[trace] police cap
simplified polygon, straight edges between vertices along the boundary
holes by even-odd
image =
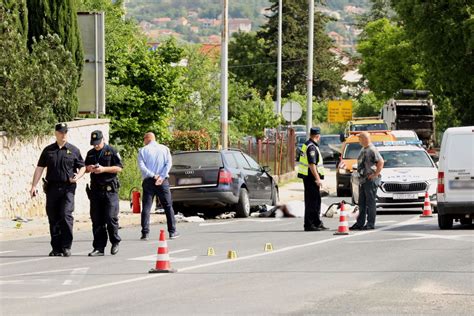
[[[67,133],[68,129],[68,127],[66,123],[59,123],[55,125],[55,131],[57,131],[63,133]]]
[[[101,131],[100,130],[96,130],[91,133],[91,137],[90,144],[92,145],[96,145],[100,144],[103,138],[103,135]]]
[[[321,131],[319,127],[312,127],[310,130],[310,135],[317,135],[321,134]]]

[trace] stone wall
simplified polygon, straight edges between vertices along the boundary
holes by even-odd
[[[12,218],[16,216],[28,217],[41,216],[46,216],[45,209],[45,195],[42,191],[41,185],[42,181],[38,184],[39,196],[31,200],[29,192],[34,171],[43,148],[55,141],[54,132],[54,128],[50,136],[44,137],[37,137],[27,142],[22,142],[15,138],[10,136],[3,132],[0,132],[0,147],[1,151],[0,160],[0,218]],[[79,148],[84,159],[87,151],[91,149],[90,142],[90,135],[93,130],[100,130],[104,133],[104,138],[108,143],[109,135],[109,119],[85,119],[67,123],[69,128],[68,137],[69,142]],[[89,176],[87,173],[79,182],[76,190],[75,207],[75,213],[89,213],[89,203],[85,191],[85,186],[89,181]],[[45,177],[46,169],[42,176]]]

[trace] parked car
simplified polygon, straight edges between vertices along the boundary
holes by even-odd
[[[438,185],[437,188],[438,210],[438,224],[441,229],[447,229],[452,228],[454,219],[459,219],[462,224],[468,224],[472,223],[474,216],[474,126],[465,127],[449,128],[444,132],[442,140],[439,159]]]
[[[395,136],[398,141],[419,141],[418,135],[417,135],[415,131],[411,130],[391,130],[392,134]]]
[[[335,134],[337,135],[321,135],[320,141],[319,142],[321,153],[324,163],[334,163],[339,160],[339,158],[340,154],[338,152],[331,148],[331,145],[336,146],[340,146],[341,144],[340,135]]]
[[[307,136],[305,135],[296,135],[296,143],[295,141],[296,147],[296,156],[295,156],[297,161],[298,161],[301,154],[301,149],[304,144],[307,140]]]
[[[276,205],[279,201],[277,184],[269,173],[269,168],[260,166],[256,161],[246,154],[238,150],[227,150],[192,151],[172,153],[173,164],[169,176],[170,187],[173,199],[173,207],[187,215],[192,209],[209,210],[217,208],[230,207],[234,209],[238,217],[248,217],[252,207],[267,204]]]
[[[403,142],[392,142],[392,144],[387,146],[378,146],[377,148],[384,160],[384,167],[381,173],[381,182],[376,194],[376,204],[378,208],[408,208],[419,207],[420,212],[424,204],[425,192],[428,192],[433,209],[436,209],[436,203],[437,167],[425,149],[418,145],[403,145]],[[359,182],[360,178],[357,169],[357,164],[354,164],[351,180],[352,200],[354,204],[358,204],[359,200]]]
[[[336,169],[336,181],[337,195],[338,197],[345,196],[350,196],[351,192],[351,176],[353,164],[357,162],[358,156],[362,147],[359,142],[359,136],[360,132],[351,132],[351,134],[344,142],[341,151],[340,160]],[[382,131],[378,132],[370,132],[372,141],[374,142],[387,141],[392,141],[396,138],[388,131]]]

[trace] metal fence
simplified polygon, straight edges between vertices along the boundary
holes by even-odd
[[[236,143],[229,144],[229,148],[238,148],[252,157],[261,165],[270,167],[272,175],[279,175],[290,172],[295,170],[296,162],[296,143],[295,134],[293,129],[289,129],[286,133],[276,133],[273,135],[262,140],[262,139],[257,140],[249,139],[246,141],[240,141]]]

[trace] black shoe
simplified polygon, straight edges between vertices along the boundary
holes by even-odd
[[[365,225],[362,229],[363,230],[374,230],[375,228],[374,227]]]
[[[310,226],[312,227],[306,227],[305,226],[304,231],[321,231],[321,230],[320,228],[315,226]]]
[[[101,251],[97,249],[94,249],[93,251],[88,254],[88,256],[93,257],[100,256],[104,256],[104,251]]]
[[[175,231],[174,233],[170,233],[169,236],[170,239],[176,239],[180,237],[181,236],[179,232]]]
[[[144,241],[147,241],[149,236],[148,234],[145,234],[143,232],[140,239]]]
[[[68,248],[63,248],[63,249],[62,253],[64,257],[70,257],[71,255],[71,250]]]
[[[49,254],[49,256],[62,256],[63,254],[63,253],[58,251],[52,250]]]
[[[353,225],[348,229],[351,230],[362,230],[362,229],[359,225],[355,224]]]
[[[323,223],[321,221],[321,224],[317,227],[321,230],[329,230],[329,228],[325,227]]]
[[[113,244],[111,248],[111,255],[116,255],[118,253],[119,249],[119,244],[117,243],[115,244]]]

